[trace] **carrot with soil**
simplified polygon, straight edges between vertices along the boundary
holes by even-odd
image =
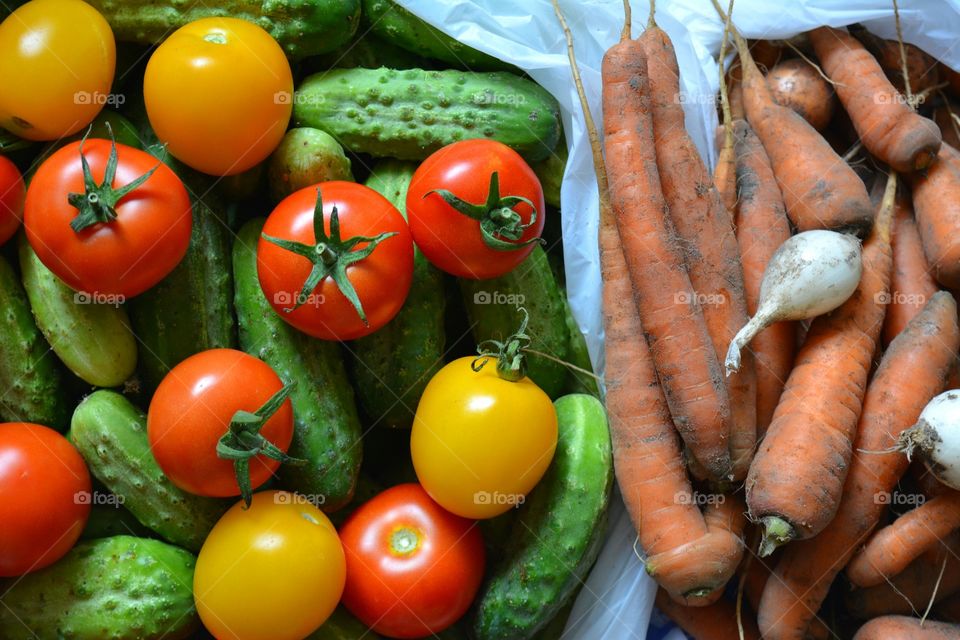
[[[908,198],[898,198],[895,207],[894,230],[892,238],[893,260],[893,270],[891,278],[890,297],[883,332],[883,342],[886,346],[898,335],[912,318],[922,309],[924,305],[939,289],[931,274],[924,255],[922,245],[911,207]]]
[[[937,161],[927,170],[925,175],[916,175],[912,181],[913,206],[927,264],[936,280],[946,288],[960,289],[960,161],[955,150],[944,144]]]
[[[791,220],[800,231],[822,228],[853,231],[864,236],[873,222],[873,211],[863,183],[853,170],[842,160],[823,137],[807,122],[790,108],[781,106],[774,101],[764,78],[751,56],[746,42],[736,29],[732,28],[742,67],[742,89],[746,116],[767,152]],[[721,18],[726,16],[716,0],[712,0]]]
[[[706,607],[693,608],[684,606],[673,601],[661,588],[657,593],[655,603],[658,609],[670,618],[685,632],[698,640],[760,640],[760,633],[753,618],[744,619],[742,637],[738,628],[735,607],[733,603],[727,600],[720,600]]]
[[[935,621],[926,621],[916,618],[901,616],[883,616],[874,619],[863,625],[854,636],[854,640],[957,640],[960,636],[960,626],[948,623]]]
[[[836,101],[832,87],[809,62],[798,58],[793,58],[780,62],[766,74],[766,83],[776,104],[790,108],[802,117],[814,128],[818,131],[824,130],[832,119]]]
[[[877,158],[897,171],[906,173],[927,168],[935,159],[942,141],[939,129],[934,122],[916,113],[886,77],[879,63],[866,49],[861,42],[845,31],[828,27],[820,27],[809,32],[810,40],[826,74],[834,81],[837,94],[866,149]]]
[[[665,201],[683,253],[688,274],[696,297],[700,299],[703,315],[716,358],[723,358],[732,339],[748,319],[738,247],[730,215],[684,124],[684,110],[676,98],[680,91],[679,70],[675,50],[668,35],[655,24],[652,7],[648,26],[638,40],[646,56],[657,168]],[[756,443],[756,379],[752,358],[747,358],[737,373],[725,378],[731,413],[729,448],[733,465],[732,478],[739,481],[745,477]],[[684,308],[684,300],[678,297],[674,307]],[[692,450],[698,462],[705,462]],[[644,318],[644,326],[651,331]]]
[[[761,627],[771,640],[801,639],[824,600],[832,583],[886,510],[889,496],[909,465],[904,456],[891,450],[901,432],[914,424],[926,404],[943,386],[953,355],[960,346],[956,304],[950,293],[942,292],[935,295],[889,346],[868,388],[858,426],[854,449],[836,516],[820,534],[813,539],[794,542],[784,548],[775,570],[776,578],[765,587],[758,613]]]

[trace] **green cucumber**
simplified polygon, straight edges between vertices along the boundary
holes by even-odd
[[[476,600],[472,626],[476,640],[525,640],[530,638],[549,622],[570,599],[595,561],[605,534],[607,509],[613,480],[612,452],[606,416],[601,402],[593,396],[575,394],[562,397],[555,402],[558,418],[558,444],[554,458],[546,474],[519,510],[513,533],[500,561],[490,572]]]
[[[251,220],[240,231],[233,247],[233,263],[235,282],[235,306],[238,318],[240,345],[242,349],[269,364],[285,383],[297,382],[289,397],[294,411],[295,428],[289,455],[309,461],[301,465],[282,465],[279,472],[282,487],[322,500],[324,511],[335,511],[349,502],[355,490],[362,454],[361,426],[351,388],[346,377],[340,347],[337,343],[313,338],[296,330],[280,318],[266,300],[258,280],[255,250],[264,220]]]
[[[445,345],[444,319],[445,301],[443,274],[429,263],[419,249],[415,248],[413,281],[404,307],[386,326],[369,336],[353,341],[350,345],[350,367],[360,406],[371,423],[397,428],[409,428],[413,422],[413,414],[426,385],[443,364]],[[378,162],[365,185],[385,196],[406,217],[406,192],[417,164],[393,160]]]
[[[200,626],[192,591],[193,574],[196,558],[186,551],[160,541],[126,536],[116,536],[80,543],[55,564],[19,578],[4,592],[0,612],[0,636],[6,640],[36,639],[93,640],[119,639],[130,640],[177,640],[189,637]]]
[[[35,323],[26,294],[19,279],[6,259],[0,256],[0,390],[0,422],[22,421],[37,423],[61,430],[67,428],[71,408],[59,362],[49,352],[49,347]]]
[[[325,130],[351,151],[409,160],[421,160],[445,145],[467,138],[491,138],[510,146],[531,162],[546,158],[556,146],[560,135],[559,104],[547,91],[535,83],[508,72],[475,73],[452,70],[436,71],[355,68],[333,70],[308,76],[300,86],[294,101],[294,121],[297,126],[308,126]]]
[[[277,202],[298,190],[322,182],[333,180],[353,181],[350,161],[346,156],[342,146],[331,136],[322,130],[306,127],[290,129],[268,160],[268,183],[271,197]]]
[[[117,504],[93,504],[87,522],[80,536],[80,540],[89,540],[122,535],[128,535],[136,537],[156,537],[151,530],[140,523],[132,513],[121,505]]]
[[[135,371],[137,359],[137,344],[120,299],[97,302],[88,295],[76,292],[65,284],[44,265],[21,234],[19,245],[19,256],[22,279],[36,323],[53,350],[63,363],[80,378],[93,386],[114,387],[123,384]]]
[[[452,66],[472,70],[503,70],[510,69],[511,65],[465,44],[439,30],[391,0],[363,0],[363,15],[364,21],[371,31],[383,39],[418,55],[442,61]]]
[[[193,222],[188,250],[178,266],[155,286],[130,301],[130,314],[133,328],[143,345],[139,368],[146,390],[154,390],[170,369],[188,357],[202,351],[217,348],[233,348],[237,345],[236,325],[233,313],[233,280],[230,266],[231,234],[227,226],[226,205],[218,194],[212,191],[209,179],[173,160],[152,144],[147,150],[170,165],[183,180],[191,193],[192,215]]]
[[[568,150],[565,141],[562,137],[556,148],[545,159],[533,164],[532,168],[540,181],[546,204],[556,208],[561,208],[561,202],[560,197],[562,180],[568,159]]]
[[[568,345],[567,360],[570,364],[593,373],[592,365],[586,341],[584,336],[572,313],[566,293],[561,291],[564,308],[565,318],[570,338]],[[585,393],[600,397],[597,378],[571,368],[567,373],[567,383],[564,390],[569,393]]]
[[[176,487],[161,470],[150,450],[147,434],[146,416],[120,394],[101,389],[86,397],[74,411],[68,436],[86,461],[92,474],[123,501],[123,505],[145,526],[154,531],[167,541],[193,551],[198,551],[210,530],[233,501],[208,498],[186,492]]]
[[[258,25],[269,33],[281,46],[292,60],[334,50],[350,40],[358,27],[360,15],[360,0],[285,0],[273,2],[261,2],[250,0],[224,0],[214,3],[195,3],[178,0],[86,0],[106,18],[117,40],[149,45],[158,43],[175,30],[193,21],[210,17],[229,17],[243,19]]]
[[[524,307],[529,315],[528,333],[531,338],[530,348],[562,361],[567,361],[570,340],[561,292],[549,264],[545,251],[538,244],[526,260],[506,275],[487,280],[459,279],[462,296],[476,342],[490,339],[503,340],[518,329],[523,316],[519,308]],[[530,354],[527,359],[529,377],[553,399],[564,391],[567,378],[567,367],[557,361]]]

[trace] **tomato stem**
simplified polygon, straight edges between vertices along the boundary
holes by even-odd
[[[254,412],[239,410],[233,416],[226,432],[219,440],[216,449],[218,457],[233,461],[238,485],[246,507],[250,506],[252,499],[252,490],[249,471],[250,458],[260,455],[288,464],[302,464],[306,461],[288,455],[260,434],[262,428],[283,404],[287,399],[296,382],[285,385],[268,399],[261,407]]]
[[[420,536],[418,531],[409,527],[402,527],[393,531],[390,536],[390,549],[395,555],[404,556],[410,555],[420,547]]]
[[[471,368],[475,371],[480,371],[485,365],[488,359],[497,358],[497,373],[503,379],[514,382],[518,381],[525,377],[527,373],[526,359],[525,352],[531,341],[526,332],[529,321],[529,315],[525,307],[519,307],[519,311],[523,313],[523,318],[517,331],[502,342],[492,339],[484,340],[478,344],[478,356],[471,364]]]
[[[438,189],[426,192],[423,197],[435,194],[441,197],[447,204],[460,213],[480,222],[481,235],[485,244],[492,249],[499,251],[513,251],[542,240],[538,237],[525,241],[520,241],[526,230],[534,225],[537,219],[537,208],[531,200],[520,196],[501,196],[500,192],[498,172],[492,172],[486,203],[474,204],[460,198],[448,190]],[[531,206],[532,211],[529,222],[524,224],[521,216],[512,208],[521,203]]]
[[[84,193],[68,193],[68,203],[78,210],[78,214],[71,222],[71,228],[78,233],[88,227],[101,223],[109,223],[117,218],[116,207],[120,200],[148,180],[161,164],[154,167],[128,184],[115,189],[113,185],[118,164],[118,152],[111,126],[106,122],[111,141],[111,147],[102,183],[98,185],[94,179],[89,165],[83,151],[83,147],[92,128],[87,131],[80,143],[79,149],[84,179]]]
[[[368,257],[381,242],[397,234],[397,232],[382,233],[374,237],[356,236],[345,240],[341,239],[338,210],[334,204],[330,217],[330,232],[329,237],[324,228],[322,196],[318,187],[313,219],[315,244],[307,244],[262,234],[264,239],[284,249],[305,257],[313,263],[313,267],[307,279],[296,296],[294,307],[282,309],[286,313],[290,313],[305,303],[310,295],[325,277],[330,277],[334,282],[340,291],[352,304],[362,321],[367,325],[367,318],[355,289],[346,272],[347,267]],[[360,243],[367,243],[362,249],[353,250]]]

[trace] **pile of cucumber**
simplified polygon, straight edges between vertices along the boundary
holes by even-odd
[[[83,300],[45,268],[22,237],[0,250],[0,421],[32,421],[64,431],[86,461],[98,487],[122,498],[122,507],[95,508],[80,543],[55,565],[0,585],[0,638],[204,638],[190,590],[195,555],[215,522],[234,501],[200,497],[178,489],[165,477],[149,451],[143,409],[166,372],[188,356],[212,348],[239,348],[265,361],[286,382],[299,381],[291,395],[296,428],[289,454],[308,463],[282,467],[272,486],[328,498],[323,506],[336,523],[380,488],[413,479],[409,456],[397,461],[397,430],[409,428],[423,388],[444,363],[475,352],[478,341],[510,336],[523,316],[517,306],[488,303],[487,294],[523,301],[536,355],[529,358],[529,376],[555,401],[560,439],[551,468],[523,506],[490,523],[488,574],[471,613],[440,637],[487,639],[559,638],[572,599],[595,559],[603,538],[613,473],[606,419],[583,339],[565,299],[558,210],[548,211],[545,239],[513,273],[488,281],[454,279],[415,254],[414,281],[405,307],[387,326],[373,335],[343,344],[312,339],[281,320],[261,293],[254,250],[265,215],[286,194],[319,181],[356,179],[384,195],[402,211],[415,164],[440,147],[466,138],[489,137],[515,148],[539,172],[548,204],[557,208],[565,151],[556,99],[508,64],[461,44],[387,0],[186,3],[170,0],[87,0],[105,15],[121,45],[135,52],[183,24],[211,14],[246,18],[267,29],[297,64],[293,127],[269,161],[238,177],[218,181],[181,165],[157,145],[138,100],[129,100],[119,113],[104,111],[97,119],[172,167],[192,194],[194,227],[187,256],[159,285],[124,304]],[[376,637],[341,608],[311,639]],[[513,95],[508,105],[495,97]]]

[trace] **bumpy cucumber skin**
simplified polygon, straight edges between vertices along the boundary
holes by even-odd
[[[232,501],[209,498],[188,493],[176,487],[163,473],[151,453],[147,436],[145,415],[121,395],[112,391],[99,390],[85,398],[74,412],[68,437],[86,461],[92,474],[115,494],[122,497],[124,506],[144,525],[172,543],[197,552],[209,532],[222,514],[232,505]]]
[[[160,541],[129,536],[116,536],[80,543],[54,565],[19,578],[3,596],[4,606],[0,607],[0,636],[7,640],[36,639],[99,640],[179,640],[187,637],[199,628],[199,618],[195,609],[192,588],[195,557],[186,551]]]
[[[22,421],[42,424],[62,431],[68,426],[71,408],[68,403],[68,395],[63,386],[63,376],[57,360],[49,351],[49,346],[34,321],[26,294],[19,279],[6,259],[0,256],[0,389],[5,390],[0,399],[0,421]]]
[[[470,70],[505,70],[511,68],[509,64],[473,48],[447,35],[394,2],[387,0],[363,0],[363,17],[365,22],[373,32],[385,40],[414,53],[426,57],[442,61],[454,67],[460,67]]]
[[[558,444],[554,458],[546,474],[520,509],[514,532],[499,564],[491,571],[476,601],[472,627],[477,640],[527,640],[548,623],[571,597],[596,558],[605,533],[607,508],[613,481],[612,453],[605,412],[600,401],[593,396],[574,394],[559,398],[555,403],[558,416]]]
[[[62,362],[80,378],[94,386],[113,387],[123,384],[135,371],[137,360],[137,345],[125,310],[121,305],[99,304],[78,304],[79,295],[55,276],[40,260],[22,234],[19,243],[19,257],[23,282],[37,326]]]
[[[415,247],[413,281],[404,307],[386,326],[369,336],[350,342],[350,367],[361,408],[372,424],[396,428],[412,427],[414,412],[425,387],[436,372],[442,367],[446,341],[444,325],[445,296],[443,274],[427,261],[419,249]],[[406,217],[405,203],[407,190],[417,164],[387,159],[376,165],[365,185],[385,196]]]
[[[531,338],[531,348],[565,361],[568,354],[569,336],[561,292],[550,267],[546,253],[537,245],[527,259],[508,274],[494,279],[482,280],[459,279],[462,296],[471,324],[473,336],[478,343],[490,339],[503,340],[518,329],[523,316],[518,307],[522,306],[529,314],[528,334]],[[530,354],[527,359],[529,377],[553,399],[564,392],[568,369],[563,364]]]
[[[153,390],[172,367],[188,357],[201,351],[217,348],[233,348],[237,345],[236,324],[233,313],[233,280],[230,265],[230,233],[226,226],[225,205],[219,196],[211,191],[206,178],[173,161],[171,166],[190,188],[193,219],[189,248],[180,263],[160,283],[130,301],[130,315],[134,330],[144,345],[140,355],[140,370],[142,381],[148,390]],[[152,145],[148,150],[156,151]]]
[[[294,329],[279,317],[266,300],[258,281],[255,250],[264,219],[249,221],[239,233],[233,247],[233,264],[235,280],[235,306],[237,313],[241,348],[270,365],[284,382],[297,382],[289,397],[294,410],[294,435],[289,451],[291,456],[308,460],[306,465],[281,465],[279,472],[282,487],[312,496],[322,496],[323,504],[319,505],[324,511],[335,511],[350,501],[355,490],[362,454],[361,426],[352,390],[347,380],[338,343],[315,339]]]
[[[224,0],[214,3],[193,3],[176,0],[86,0],[106,18],[118,40],[150,45],[157,43],[178,28],[196,20],[209,17],[230,17],[243,19],[258,25],[274,37],[292,60],[335,50],[350,40],[358,27],[360,16],[360,0],[285,0],[273,2],[262,2],[251,0]]]
[[[268,184],[272,198],[278,202],[287,196],[303,188],[322,182],[336,180],[354,181],[351,169],[351,162],[346,156],[342,146],[331,136],[323,130],[305,127],[288,130],[279,145],[268,159]]]
[[[551,95],[536,83],[507,72],[476,73],[451,70],[437,71],[356,68],[332,70],[308,76],[299,87],[294,104],[294,123],[325,130],[352,151],[409,160],[422,160],[441,147],[459,140],[473,138],[491,138],[510,146],[531,162],[546,158],[556,146],[560,135],[559,105]]]

